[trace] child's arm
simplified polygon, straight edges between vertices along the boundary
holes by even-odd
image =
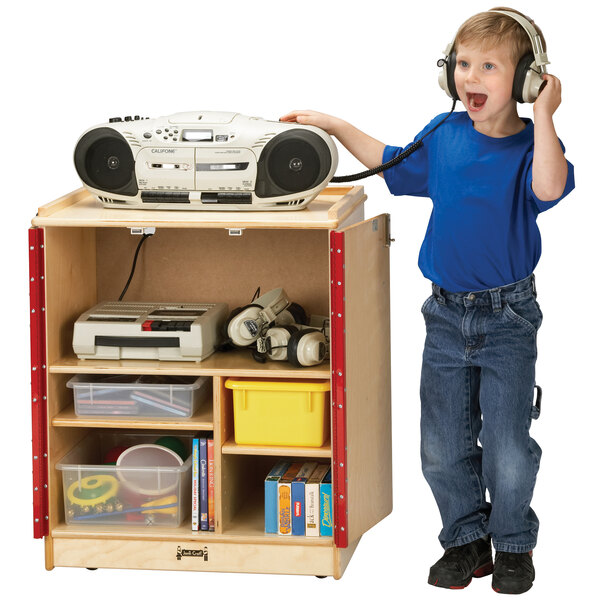
[[[541,201],[552,201],[558,199],[563,193],[567,179],[568,169],[566,160],[555,131],[552,117],[561,102],[561,83],[555,76],[545,74],[544,79],[548,82],[533,105],[534,113],[534,148],[532,172],[532,190]]]
[[[318,127],[335,136],[340,142],[345,147],[362,163],[369,169],[381,165],[385,144],[373,138],[346,122],[336,117],[309,110],[291,112],[280,118],[281,121],[294,122]]]

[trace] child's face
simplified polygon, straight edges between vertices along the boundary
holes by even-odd
[[[455,76],[455,84],[460,99],[466,108],[471,119],[476,123],[491,123],[511,117],[516,110],[516,102],[512,98],[512,90],[515,67],[505,44],[484,50],[477,44],[459,44],[457,50]]]

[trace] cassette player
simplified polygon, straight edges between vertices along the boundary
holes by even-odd
[[[74,154],[75,168],[85,187],[108,208],[253,211],[260,210],[290,210],[301,209],[314,199],[333,177],[338,163],[337,149],[331,137],[323,130],[311,126],[262,119],[229,112],[184,112],[154,119],[142,119],[138,116],[112,119],[107,123],[90,128],[78,140]]]
[[[73,349],[79,359],[146,359],[180,361],[201,361],[213,353],[220,341],[220,333],[228,313],[228,306],[224,303],[205,304],[197,303],[181,303],[102,302],[82,314],[74,324]]]

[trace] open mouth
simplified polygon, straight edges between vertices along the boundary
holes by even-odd
[[[468,106],[469,110],[477,111],[481,110],[485,104],[487,99],[487,95],[479,93],[467,93]]]

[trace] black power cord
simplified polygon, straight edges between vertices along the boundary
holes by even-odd
[[[389,161],[374,168],[353,175],[333,177],[331,180],[332,183],[343,183],[350,182],[369,177],[388,169],[398,164],[409,156],[421,147],[423,146],[423,140],[440,126],[452,113],[455,109],[456,105],[456,101],[454,98],[451,111],[433,128],[429,131],[421,138],[409,146],[401,153]]]
[[[134,274],[138,256],[142,245],[146,240],[154,234],[143,234],[143,235],[136,249],[131,270],[129,277],[121,294],[118,300],[121,301],[125,295],[132,280]]]

